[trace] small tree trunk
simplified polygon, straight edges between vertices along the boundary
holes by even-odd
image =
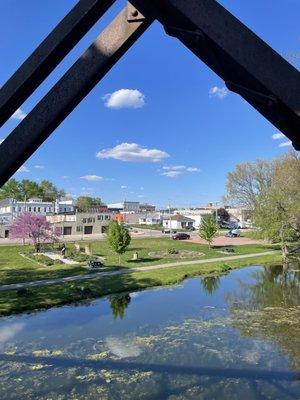
[[[283,261],[286,262],[288,257],[288,248],[285,239],[284,231],[284,227],[282,224],[280,231],[281,246],[282,254]]]

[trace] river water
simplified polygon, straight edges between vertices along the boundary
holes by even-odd
[[[113,296],[85,303],[0,319],[0,399],[79,400],[83,399],[136,400],[231,399],[300,399],[300,271],[292,268],[285,273],[281,266],[270,268],[253,266],[233,271],[221,277],[195,278],[187,280],[181,285]]]

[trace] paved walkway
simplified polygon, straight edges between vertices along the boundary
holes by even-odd
[[[216,262],[220,262],[234,260],[244,259],[268,255],[280,254],[278,251],[266,251],[268,252],[255,253],[231,256],[227,256],[214,258],[197,260],[189,261],[182,261],[178,262],[161,264],[157,265],[141,267],[136,267],[125,269],[120,269],[115,271],[99,272],[92,273],[84,275],[79,275],[62,278],[43,280],[28,282],[14,284],[4,285],[0,285],[0,292],[19,289],[24,288],[39,287],[51,285],[56,284],[66,283],[102,277],[129,274],[136,272],[148,271],[167,268],[179,266],[183,266],[205,264]]]
[[[53,260],[57,260],[61,261],[65,264],[70,265],[74,265],[79,263],[75,261],[65,258],[61,255],[53,252],[41,252],[43,253],[38,253],[47,257],[48,257]]]

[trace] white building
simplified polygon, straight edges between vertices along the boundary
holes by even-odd
[[[155,214],[148,214],[144,215],[139,218],[139,224],[142,225],[147,225],[151,226],[154,225],[158,225],[162,224],[162,218],[161,214],[157,213]]]
[[[176,214],[171,216],[169,217],[171,218],[165,219],[163,221],[163,226],[164,228],[177,230],[178,229],[185,229],[194,227],[194,220],[188,217],[186,217],[180,214]]]
[[[45,215],[63,213],[74,212],[75,208],[73,200],[57,200],[54,202],[50,202],[44,201],[39,198],[31,198],[27,200],[19,201],[12,198],[8,198],[0,201],[0,237],[8,237],[9,233],[9,227],[18,216],[26,212],[37,214]]]

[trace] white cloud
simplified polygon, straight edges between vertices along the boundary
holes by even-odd
[[[184,172],[191,172],[189,173],[195,172],[199,172],[200,170],[199,168],[195,167],[189,167],[182,165],[177,165],[173,166],[165,166],[162,168],[165,172],[162,173],[163,176],[168,176],[166,177],[174,178],[179,176]]]
[[[19,173],[27,173],[31,171],[24,165],[20,167],[17,171]]]
[[[97,158],[102,159],[114,159],[123,161],[128,162],[158,162],[164,159],[169,157],[169,154],[164,151],[156,149],[152,149],[144,148],[139,145],[135,143],[122,143],[110,149],[106,149],[99,151],[96,155]]]
[[[127,189],[127,186],[126,185],[122,185],[121,188],[122,189]]]
[[[42,165],[35,165],[34,168],[39,169],[43,169],[46,168]]]
[[[127,339],[115,337],[110,337],[106,338],[105,343],[109,351],[115,356],[122,359],[122,358],[137,357],[142,353],[142,350],[138,344],[137,344],[135,339],[133,339],[127,338]]]
[[[225,87],[221,87],[215,86],[211,88],[210,87],[209,93],[209,97],[213,97],[217,98],[221,100],[225,98],[229,93],[228,89]]]
[[[144,198],[145,196],[141,194],[136,197],[140,198]]]
[[[103,98],[106,107],[115,109],[128,108],[142,108],[145,104],[145,97],[139,90],[125,89],[121,89],[112,93],[106,94]]]
[[[279,147],[287,147],[292,146],[292,141],[286,141],[281,143],[280,142]]]
[[[99,176],[95,175],[87,175],[85,176],[81,176],[80,178],[90,182],[97,182],[102,180],[103,178]]]
[[[186,168],[185,166],[181,165],[177,166],[165,166],[164,165],[163,170],[170,171],[178,171],[185,170]]]
[[[164,172],[163,171],[162,175],[165,176],[172,178],[174,178],[179,176],[183,173],[181,171],[175,170],[172,170]]]
[[[276,140],[278,139],[285,138],[285,135],[283,133],[277,132],[279,133],[276,133],[272,135],[272,139]]]
[[[2,345],[6,343],[8,341],[12,339],[25,328],[25,323],[12,323],[8,325],[1,328],[0,329],[0,345]]]
[[[189,172],[200,172],[200,169],[196,167],[188,167],[186,170]]]
[[[27,115],[28,114],[24,113],[20,108],[16,110],[15,113],[10,117],[13,119],[20,120],[20,121],[24,119]]]

